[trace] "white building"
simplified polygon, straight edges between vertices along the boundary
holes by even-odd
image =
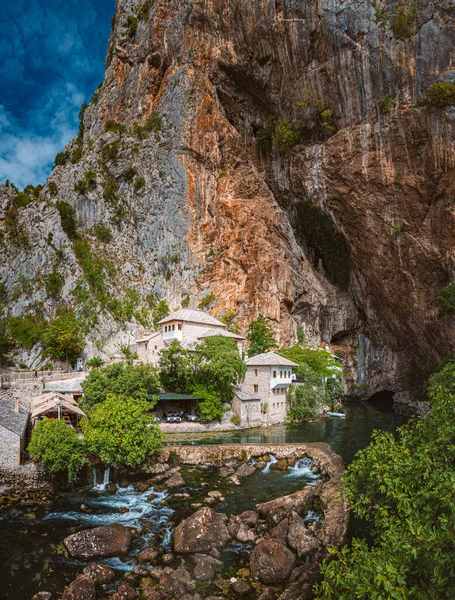
[[[297,364],[273,352],[268,352],[246,359],[247,371],[244,382],[240,386],[241,395],[237,395],[236,405],[243,405],[245,394],[249,396],[248,414],[252,414],[254,410],[252,403],[254,397],[259,399],[255,401],[260,405],[260,413],[262,417],[262,422],[272,424],[285,421],[287,416],[286,394],[293,381],[293,367],[297,367]],[[236,411],[241,420],[246,411],[244,407],[240,411]]]
[[[191,351],[206,338],[216,336],[230,337],[236,341],[240,354],[243,350],[244,337],[229,332],[226,325],[217,319],[202,311],[186,309],[181,309],[169,315],[158,323],[160,330],[156,332],[142,335],[136,340],[139,358],[145,362],[157,365],[160,357],[160,352],[170,346],[172,342],[176,340],[180,342],[183,348]]]

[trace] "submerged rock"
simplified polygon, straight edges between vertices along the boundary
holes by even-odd
[[[252,593],[253,589],[251,585],[247,582],[243,580],[237,580],[233,582],[232,581],[231,587],[233,591],[237,594],[242,596],[246,596]]]
[[[288,469],[289,465],[288,466],[288,461],[285,459],[279,459],[276,463],[272,463],[269,467],[273,470],[281,470],[283,471]]]
[[[171,477],[165,481],[165,485],[170,488],[179,487],[185,486],[186,484],[183,478],[179,472],[178,472],[174,474]]]
[[[202,559],[197,562],[194,568],[194,576],[196,580],[201,581],[205,581],[213,579],[216,573],[214,566],[212,563],[206,560]]]
[[[87,575],[80,575],[64,590],[61,600],[96,600],[96,590],[95,585],[92,579]]]
[[[147,562],[148,563],[153,562],[158,558],[159,554],[158,550],[155,548],[151,546],[144,548],[138,555],[138,562],[141,563]]]
[[[130,546],[132,539],[132,535],[129,529],[118,523],[97,527],[93,529],[84,530],[66,537],[63,541],[65,546],[71,555],[76,558],[89,558],[101,556],[106,557],[111,557],[120,556],[126,554]]]
[[[242,477],[247,477],[253,474],[256,470],[255,466],[248,464],[243,464],[238,468],[236,472],[237,476]]]
[[[265,584],[272,584],[285,582],[289,577],[296,564],[296,559],[294,555],[284,544],[277,540],[262,540],[255,548],[251,554],[250,559],[250,564],[251,576],[256,579]]]
[[[227,518],[226,516],[215,512],[212,508],[206,507],[201,509],[180,523],[174,533],[174,548],[177,553],[185,553],[208,552],[213,548],[222,549],[231,538],[225,522]]]

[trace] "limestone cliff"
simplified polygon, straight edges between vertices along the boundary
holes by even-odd
[[[297,324],[303,323],[310,343],[329,343],[344,353],[352,394],[363,395],[384,389],[403,393],[418,369],[452,351],[453,323],[438,318],[433,299],[453,279],[454,110],[427,109],[420,104],[430,83],[454,76],[455,8],[451,0],[383,1],[357,0],[119,0],[109,46],[104,81],[85,112],[81,132],[52,173],[39,200],[14,213],[28,232],[28,244],[5,230],[1,274],[11,294],[20,273],[35,280],[56,269],[66,277],[62,297],[85,303],[88,313],[94,313],[92,341],[107,352],[118,337],[139,328],[136,317],[122,318],[117,303],[124,298],[140,305],[150,293],[167,300],[172,309],[183,301],[195,306],[208,295],[214,315],[234,310],[242,327],[261,311],[271,319],[283,345],[293,341]],[[284,152],[259,144],[258,137],[272,115],[281,115],[300,132],[300,142]],[[63,232],[56,204],[63,201],[75,207],[79,234],[90,244],[83,249]],[[50,315],[57,304],[43,288],[17,296],[12,309],[17,315],[39,301]],[[4,220],[11,203],[11,190],[5,189],[0,206]],[[97,268],[92,274],[83,259],[88,255]]]

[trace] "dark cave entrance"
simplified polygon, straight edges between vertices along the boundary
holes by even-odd
[[[378,410],[390,411],[393,407],[393,403],[394,393],[388,390],[384,390],[377,392],[368,398],[368,403],[373,403],[375,408]]]

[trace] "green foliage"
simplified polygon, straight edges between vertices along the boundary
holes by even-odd
[[[102,223],[98,223],[94,225],[93,230],[95,236],[99,241],[104,243],[108,243],[112,241],[112,233],[111,229],[107,227],[103,224]]]
[[[78,436],[73,428],[67,426],[64,420],[54,420],[44,419],[38,423],[32,434],[32,438],[27,450],[38,461],[49,471],[57,474],[66,473],[69,481],[75,480],[78,472],[86,462],[84,443]]]
[[[241,422],[240,418],[236,415],[234,415],[231,417],[231,421],[234,425],[239,426]]]
[[[170,314],[170,310],[166,300],[161,300],[153,309],[152,315],[154,326],[156,327],[159,321],[160,321],[166,317]]]
[[[162,119],[158,112],[153,112],[146,121],[145,128],[146,131],[151,132],[157,133],[161,131],[162,131],[163,128]]]
[[[65,277],[57,271],[53,270],[52,272],[44,276],[45,286],[47,296],[55,300],[59,299],[61,294],[62,289],[65,282]]]
[[[326,276],[330,281],[344,290],[348,290],[351,270],[351,261],[349,248],[343,234],[336,229],[331,216],[311,201],[304,200],[297,204],[296,229],[299,242],[311,250],[313,254],[313,263],[316,268],[321,261]]]
[[[74,362],[85,347],[85,338],[82,324],[76,316],[71,308],[62,305],[57,311],[57,317],[49,323],[43,336],[43,343],[45,350],[45,356],[54,359]]]
[[[123,178],[125,182],[130,183],[133,181],[137,173],[137,169],[133,167],[129,167],[123,171],[122,174],[122,178]]]
[[[103,160],[107,162],[112,161],[117,159],[119,150],[120,148],[120,142],[121,141],[117,140],[107,145],[102,149],[102,156]]]
[[[11,245],[17,247],[22,247],[27,248],[30,243],[29,235],[25,225],[21,220],[19,210],[12,207],[6,211],[4,222],[4,229],[8,236],[8,240]]]
[[[275,336],[269,325],[269,321],[264,315],[259,315],[258,318],[250,323],[246,338],[249,344],[248,350],[247,352],[249,357],[251,357],[268,351],[269,350],[277,347]]]
[[[86,364],[87,367],[100,368],[104,365],[104,361],[98,356],[96,356],[87,361]]]
[[[273,147],[279,152],[285,152],[302,141],[302,137],[300,133],[285,117],[274,115],[267,119],[265,128],[260,129],[257,134],[257,139],[262,146]]]
[[[105,131],[120,133],[122,133],[126,131],[126,129],[124,125],[117,122],[118,121],[112,120],[108,120],[105,127]]]
[[[426,97],[426,102],[429,107],[442,108],[455,105],[455,83],[449,82],[436,82],[427,88]]]
[[[398,237],[402,234],[403,230],[403,224],[401,223],[395,223],[393,226],[394,235],[397,237]]]
[[[188,308],[188,307],[190,303],[190,298],[189,294],[187,294],[183,296],[181,302],[181,307],[185,309]]]
[[[73,247],[76,257],[83,272],[86,280],[91,289],[97,296],[102,297],[106,294],[105,273],[105,264],[100,258],[92,254],[89,242],[86,238],[79,238],[74,241]]]
[[[102,185],[103,185],[103,199],[107,202],[111,204],[117,202],[118,198],[117,196],[118,192],[118,184],[114,180],[110,179],[108,181],[104,181]]]
[[[96,106],[98,103],[101,90],[100,87],[101,89],[102,84],[100,84],[93,94],[91,99],[90,104]]]
[[[333,357],[331,353],[321,349],[315,349],[299,345],[295,345],[290,348],[276,350],[278,354],[298,364],[310,367],[315,373],[321,377],[326,378],[341,374],[341,367],[339,362]],[[293,370],[298,375],[300,375],[299,366]]]
[[[122,363],[110,365],[95,371],[90,371],[82,386],[84,395],[82,403],[85,408],[89,409],[94,406],[104,402],[109,394],[122,397],[135,399],[146,400],[148,396],[158,393],[160,388],[159,380],[157,370],[152,366],[147,364],[129,365]]]
[[[228,172],[228,171],[227,167],[222,167],[220,170],[219,174],[219,178],[223,178],[227,176]]]
[[[216,301],[216,296],[212,293],[208,293],[199,303],[199,308],[204,309],[209,308],[214,305]]]
[[[12,205],[14,209],[18,209],[26,207],[26,206],[32,202],[32,199],[27,193],[23,192],[18,192],[12,201]]]
[[[325,393],[324,382],[322,378],[312,370],[309,366],[302,364],[300,367],[300,375],[303,381],[301,385],[294,385],[290,387],[287,394],[288,410],[288,416],[291,420],[306,421],[313,419],[319,412],[325,400]]]
[[[297,327],[297,332],[296,330],[298,344],[305,344],[306,340],[306,334],[303,325],[299,324]]]
[[[234,322],[237,317],[238,316],[236,311],[232,309],[228,309],[225,314],[220,317],[219,320],[226,325],[227,325],[227,327],[231,332],[231,326],[232,328]]]
[[[455,312],[455,282],[453,282],[440,291],[436,299],[436,303],[439,309],[439,316],[452,316]]]
[[[390,94],[387,94],[383,96],[378,100],[378,108],[381,115],[385,115],[389,113],[394,106],[395,102],[393,98]]]
[[[30,351],[36,344],[42,342],[44,334],[46,330],[46,321],[39,315],[28,314],[16,317],[11,316],[6,319],[7,333],[4,330],[4,335],[7,335],[10,343],[16,346]]]
[[[404,40],[413,36],[415,32],[415,23],[417,15],[417,9],[415,5],[407,11],[405,7],[399,6],[396,9],[391,21],[391,27],[395,37],[400,40]]]
[[[321,125],[330,133],[334,133],[336,132],[336,128],[333,123],[333,111],[330,109],[326,109],[320,112]]]
[[[150,293],[146,295],[145,300],[147,304],[148,307],[152,309],[157,305],[158,301],[156,295],[152,292],[150,292]]]
[[[83,153],[82,148],[81,146],[77,146],[73,151],[71,156],[71,160],[72,164],[77,164],[82,159]]]
[[[54,160],[54,167],[57,166],[61,166],[66,165],[69,159],[69,154],[66,150],[57,154]]]
[[[133,15],[129,15],[127,19],[128,31],[128,36],[132,41],[135,37],[138,26],[138,21],[137,17]]]
[[[63,230],[70,240],[74,240],[77,236],[76,211],[68,202],[64,201],[60,201],[56,203],[56,208],[60,214],[61,224]]]
[[[161,351],[159,365],[159,375],[161,384],[165,391],[173,393],[187,393],[192,387],[194,383],[194,367],[192,355],[185,349],[183,349],[179,341],[174,340],[169,347]]]
[[[82,426],[85,442],[88,450],[97,454],[105,464],[119,466],[136,467],[143,466],[153,455],[159,452],[162,445],[163,435],[153,416],[147,413],[153,408],[153,403],[143,399],[125,397],[109,394],[103,403],[96,404],[90,412],[90,419],[83,419]]]
[[[145,128],[141,125],[136,122],[134,122],[131,129],[131,134],[135,136],[139,139],[142,140],[146,139],[149,135]]]
[[[192,394],[197,398],[203,399],[198,404],[197,412],[201,423],[207,423],[215,420],[220,421],[223,415],[223,404],[219,393],[212,387],[207,387],[200,384],[193,385]]]
[[[128,343],[119,343],[117,346],[123,358],[131,363],[133,361],[138,359],[138,353],[135,351],[133,351],[132,346]]]
[[[58,188],[57,184],[53,181],[52,181],[47,184],[47,188],[51,196],[55,197],[58,193]]]
[[[431,404],[431,412],[424,417],[416,418],[398,429],[396,437],[392,433],[375,432],[369,446],[358,453],[354,462],[349,466],[344,478],[344,489],[347,500],[355,516],[372,522],[375,534],[372,545],[354,539],[351,547],[345,547],[338,551],[331,549],[334,560],[325,563],[322,569],[324,580],[315,590],[319,598],[326,600],[346,598],[387,600],[391,599],[428,600],[438,598],[452,598],[455,587],[455,555],[453,551],[453,531],[455,527],[455,505],[453,498],[455,475],[455,422],[453,417],[455,406],[455,363],[450,363],[430,379],[428,394]]]
[[[141,4],[138,9],[138,13],[137,14],[139,19],[145,20],[148,19],[150,10],[152,4],[150,0],[147,0]]]
[[[144,187],[145,183],[145,179],[142,177],[137,177],[134,184],[134,192],[136,193]]]

